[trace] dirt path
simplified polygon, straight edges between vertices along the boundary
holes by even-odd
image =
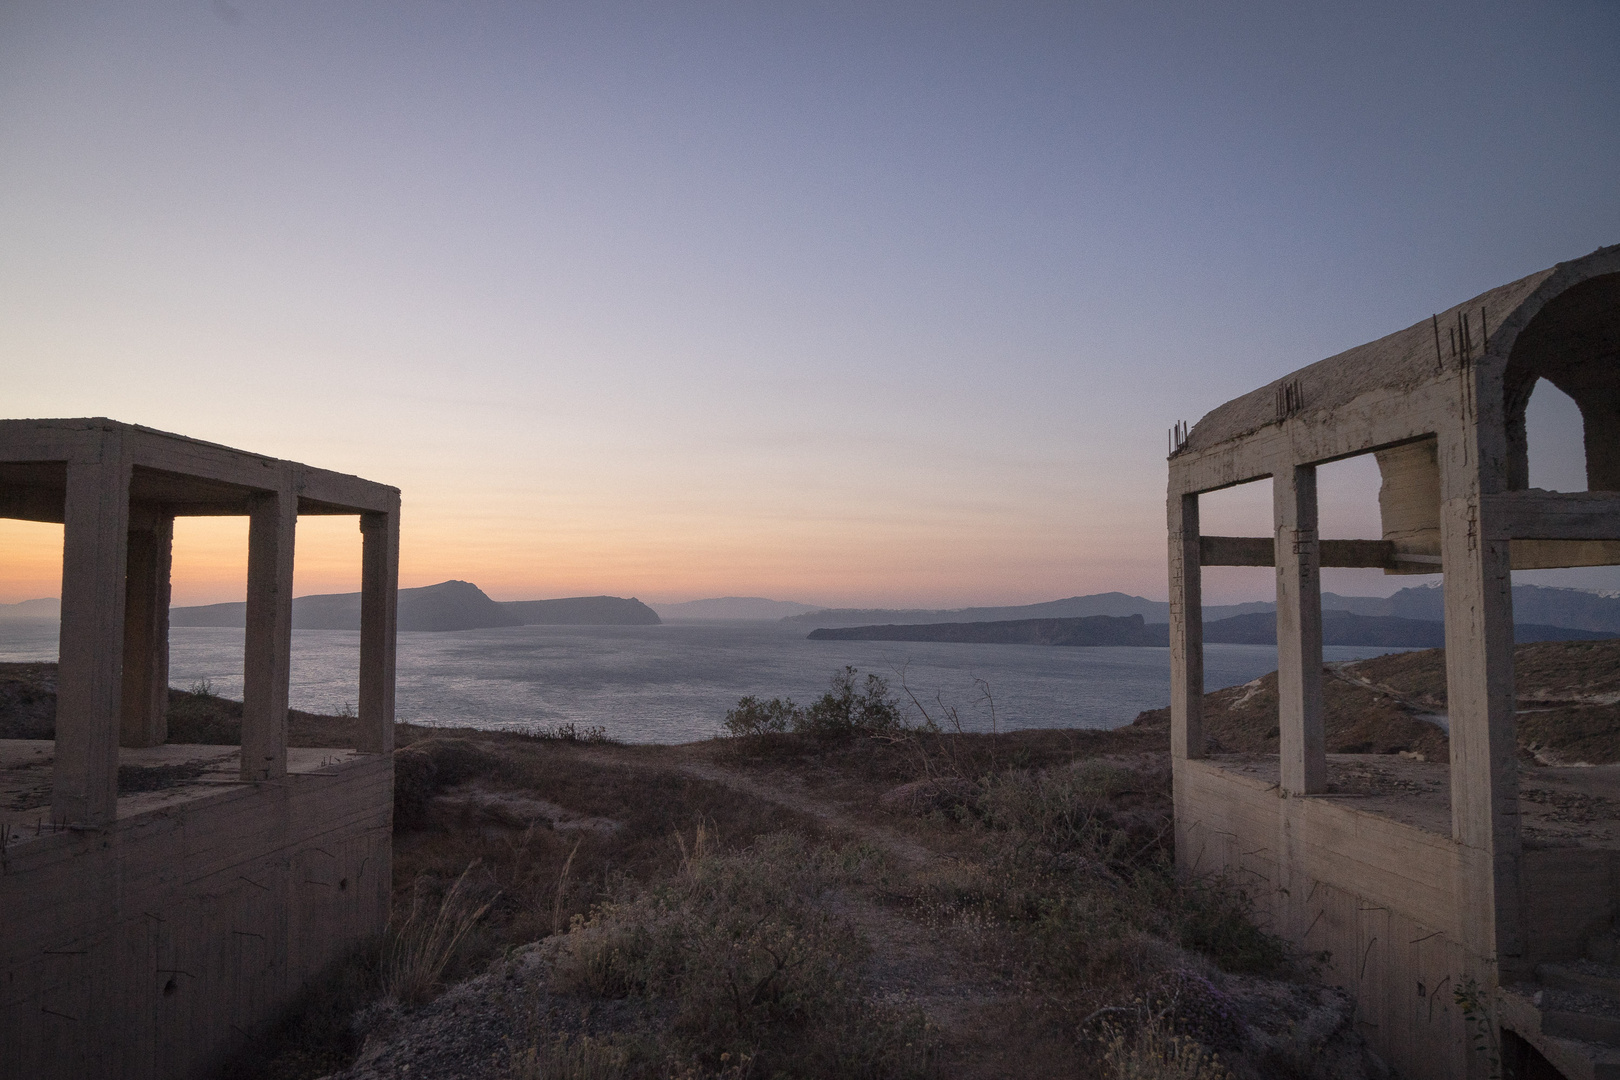
[[[882,826],[854,819],[829,802],[813,797],[801,789],[763,784],[745,775],[710,762],[679,762],[672,767],[689,775],[730,788],[760,800],[774,803],[813,818],[836,830],[850,834],[879,847],[887,855],[914,870],[938,862],[939,856],[916,842]]]
[[[962,954],[943,927],[932,926],[849,890],[840,897],[836,909],[862,931],[873,950],[865,972],[877,999],[893,1006],[919,1008],[940,1037],[949,1075],[980,1078],[1023,1076],[1015,1060],[1000,1064],[1006,1033],[994,1025],[992,1006],[1012,990],[989,966]],[[796,786],[770,785],[709,761],[686,761],[674,766],[687,774],[796,811],[879,848],[908,874],[940,864],[942,856],[913,840],[883,826],[852,817],[830,801],[817,798]]]

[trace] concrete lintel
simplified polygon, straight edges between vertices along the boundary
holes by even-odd
[[[1204,535],[1199,538],[1201,563],[1206,566],[1241,566],[1270,567],[1275,565],[1275,540],[1271,537],[1232,537]],[[1340,540],[1324,539],[1319,541],[1320,567],[1386,568],[1405,564],[1392,542],[1377,540]]]
[[[1458,411],[1458,395],[1454,379],[1404,392],[1379,390],[1363,396],[1342,411],[1330,415],[1312,414],[1292,417],[1235,440],[1195,452],[1184,451],[1170,457],[1170,490],[1188,493],[1216,490],[1268,477],[1278,461],[1319,465],[1375,452],[1426,438],[1451,425]]]
[[[1482,509],[1493,539],[1556,540],[1620,540],[1620,493],[1604,492],[1563,493],[1533,489],[1487,495],[1482,498]]]

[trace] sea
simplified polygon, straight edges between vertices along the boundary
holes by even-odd
[[[402,632],[398,635],[396,713],[399,720],[438,726],[520,730],[571,725],[629,743],[680,743],[720,735],[725,715],[743,695],[811,702],[845,666],[885,679],[912,719],[975,732],[1029,728],[1112,728],[1131,722],[1140,712],[1169,704],[1169,650],[1140,647],[1061,647],[992,644],[811,641],[803,628],[764,622],[691,621],[651,626],[532,626],[447,632]],[[292,647],[291,705],[311,712],[340,713],[357,701],[359,634],[353,631],[294,630]],[[171,685],[241,698],[243,630],[178,626],[170,631]],[[1211,644],[1205,646],[1206,689],[1241,684],[1276,669],[1275,646]],[[54,620],[0,620],[0,661],[56,660],[58,627]],[[1391,651],[1388,647],[1325,647],[1326,661],[1352,660]]]

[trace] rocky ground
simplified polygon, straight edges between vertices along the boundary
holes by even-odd
[[[1167,718],[1160,710],[1116,731],[1023,731],[994,736],[849,727],[812,734],[764,733],[675,747],[619,746],[567,727],[521,735],[398,727],[394,912],[388,936],[325,972],[281,1025],[229,1071],[233,1077],[515,1077],[998,1077],[1359,1078],[1383,1074],[1351,1028],[1351,1004],[1247,919],[1244,897],[1218,884],[1177,882],[1171,869]],[[1440,768],[1446,757],[1442,655],[1435,649],[1329,667],[1329,750],[1377,756],[1339,763],[1343,785],[1362,775]],[[1612,712],[1620,698],[1620,642],[1523,645],[1517,651],[1523,767],[1617,760]],[[1255,752],[1275,749],[1275,675],[1207,697],[1208,729],[1220,749]],[[51,665],[0,666],[0,730],[40,736],[55,708]],[[228,743],[238,738],[240,704],[176,690],[169,717],[174,741]],[[1615,807],[1578,787],[1526,784],[1526,793],[1576,824]],[[293,715],[295,743],[342,747],[353,718]]]
[[[1514,666],[1518,706],[1517,729],[1521,752],[1542,765],[1594,765],[1620,763],[1620,641],[1525,643],[1514,648]],[[1325,666],[1324,701],[1328,753],[1402,755],[1444,763],[1448,756],[1444,649],[1427,649]],[[1259,753],[1278,749],[1276,673],[1205,696],[1205,728],[1212,752]],[[1143,713],[1134,724],[1154,730],[1168,730],[1168,708]]]
[[[830,858],[839,865],[814,881],[808,911],[851,931],[850,993],[870,1013],[916,1041],[909,1056],[878,1046],[857,1075],[985,1077],[1072,1076],[1084,1061],[1107,1076],[1110,1038],[1121,1055],[1146,1026],[1207,1050],[1238,1077],[1364,1077],[1381,1073],[1350,1028],[1351,1004],[1248,927],[1223,944],[1179,922],[1095,910],[1100,900],[1128,908],[1140,889],[1175,887],[1149,867],[1165,855],[1169,805],[1166,761],[1147,733],[1030,732],[1001,737],[814,745],[787,735],[750,746],[720,742],[665,749],[551,741],[519,752],[609,788],[669,788],[679,777],[741,810],[733,843],[714,825],[710,859],[752,858],[769,867],[781,836],[795,836],[794,863]],[[415,1009],[393,1001],[368,1008],[357,1019],[357,1057],[341,1077],[673,1076],[764,1076],[746,1038],[722,1047],[666,1035],[695,1026],[679,1000],[580,977],[593,943],[647,916],[633,887],[561,933],[505,951],[486,970]],[[400,859],[419,873],[439,815],[514,831],[536,821],[577,853],[586,844],[628,843],[638,826],[558,787],[519,793],[469,760],[500,749],[477,738],[431,736],[400,752],[412,777],[436,770],[446,782],[411,780],[417,829],[401,838]],[[684,843],[666,838],[674,862],[650,879],[654,889],[680,890],[689,877],[697,834],[689,827]],[[1089,911],[1041,914],[1037,898],[1007,894],[1045,885],[1053,896],[1086,901]],[[1241,904],[1234,897],[1163,897],[1166,904]],[[1106,848],[1127,839],[1150,849],[1109,856]],[[771,833],[740,823],[745,818],[768,818]],[[1133,866],[1153,882],[1128,882]],[[785,1075],[846,1075],[812,1069]]]

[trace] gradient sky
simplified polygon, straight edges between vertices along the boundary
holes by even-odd
[[[467,578],[501,599],[605,592],[656,601],[748,593],[824,603],[935,605],[1024,602],[1115,588],[1162,598],[1165,429],[1297,367],[1400,328],[1475,293],[1620,239],[1620,7],[1610,2],[1517,4],[643,4],[197,0],[106,4],[5,0],[0,18],[0,415],[113,417],[390,482],[404,489],[403,584]],[[177,546],[177,604],[242,596],[244,523],[183,521]],[[0,522],[0,601],[56,593],[61,528]],[[359,539],[351,521],[301,523],[299,593],[356,588]],[[1580,489],[1578,415],[1544,390],[1533,403],[1533,482]],[[1325,533],[1376,536],[1376,472],[1358,461],[1324,473]],[[1208,511],[1209,531],[1269,532],[1265,492],[1227,495]],[[1212,573],[1211,600],[1269,594],[1268,574]],[[1327,587],[1378,593],[1420,580],[1343,572]],[[1609,569],[1556,580],[1620,586]]]

